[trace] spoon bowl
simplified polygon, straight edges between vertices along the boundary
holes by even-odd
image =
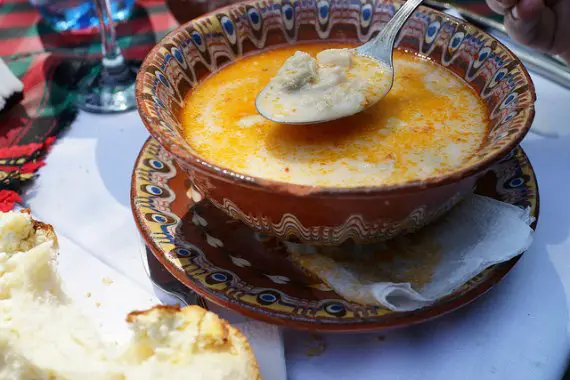
[[[356,48],[348,50],[353,58],[367,59],[375,64],[382,73],[382,81],[377,81],[373,74],[364,79],[369,88],[374,88],[374,96],[368,96],[353,107],[344,107],[348,102],[338,99],[338,92],[346,91],[339,86],[332,89],[336,92],[327,102],[335,105],[322,112],[323,107],[317,101],[324,100],[326,93],[319,94],[314,88],[307,87],[308,78],[302,85],[284,89],[273,83],[282,71],[299,71],[311,65],[311,58],[314,63],[313,78],[318,80],[323,78],[316,71],[316,61],[307,55],[306,60],[288,64],[296,55],[288,60],[274,79],[257,95],[255,103],[257,112],[266,119],[283,124],[296,125],[318,124],[335,120],[357,114],[372,106],[385,97],[392,87],[394,79],[393,54],[394,46],[397,35],[406,22],[423,0],[407,0],[375,38]],[[299,104],[300,108],[305,107],[310,111],[300,116],[279,112],[280,108],[276,108],[275,104],[281,105],[300,96],[308,96],[309,102],[305,104]],[[320,72],[327,70],[326,65],[321,65]],[[314,99],[310,97],[320,97],[323,99]],[[281,102],[281,98],[285,98],[285,102]],[[310,68],[306,74],[309,75]],[[321,63],[317,55],[317,60]],[[296,105],[292,109],[297,109]]]

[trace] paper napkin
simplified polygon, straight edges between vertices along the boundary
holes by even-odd
[[[532,235],[530,211],[486,197],[475,195],[463,201],[442,219],[416,233],[400,237],[384,243],[367,246],[356,246],[349,249],[308,247],[295,244],[287,244],[291,258],[305,269],[315,274],[340,295],[350,301],[370,305],[379,305],[394,311],[408,311],[424,307],[449,294],[492,265],[509,260],[525,251],[532,242]]]

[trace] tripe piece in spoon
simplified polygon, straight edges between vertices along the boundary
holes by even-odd
[[[307,123],[336,119],[358,113],[379,100],[389,91],[392,81],[392,70],[373,58],[357,55],[353,49],[328,49],[317,54],[316,59],[306,53],[298,51],[284,63],[276,75],[260,93],[256,101],[258,110],[264,116],[276,122]]]

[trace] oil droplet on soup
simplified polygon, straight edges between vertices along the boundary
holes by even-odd
[[[354,116],[321,124],[293,126],[272,122],[259,115],[255,108],[255,97],[291,55],[300,50],[315,56],[320,51],[333,48],[351,48],[348,44],[314,43],[276,49],[238,60],[206,79],[187,95],[182,113],[185,139],[203,159],[211,163],[246,175],[290,183],[334,187],[348,187],[390,185],[441,175],[465,164],[480,147],[487,133],[488,123],[488,110],[473,90],[452,73],[432,62],[410,53],[398,50],[394,52],[395,81],[392,90],[377,104]]]

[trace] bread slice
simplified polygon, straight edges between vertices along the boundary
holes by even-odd
[[[0,379],[21,380],[51,379],[58,380],[160,380],[164,379],[183,380],[260,380],[257,362],[246,338],[236,329],[213,313],[196,306],[180,307],[156,306],[148,310],[131,312],[126,319],[133,333],[131,340],[120,345],[105,340],[96,326],[65,293],[57,269],[57,238],[52,226],[33,220],[28,209],[20,212],[0,213]]]
[[[128,315],[127,319],[134,333],[133,341],[126,360],[131,364],[132,370],[128,372],[128,378],[139,379],[155,379],[159,376],[172,379],[182,378],[189,379],[244,379],[258,380],[260,376],[255,357],[245,336],[237,329],[213,313],[195,305],[182,308],[175,306],[156,306],[150,310],[133,312]],[[188,375],[188,370],[197,375]]]
[[[45,242],[50,241],[54,243],[55,248],[57,248],[57,237],[52,226],[33,219],[29,209],[23,209],[18,212],[1,213],[0,222],[0,252],[13,253],[27,251]]]

